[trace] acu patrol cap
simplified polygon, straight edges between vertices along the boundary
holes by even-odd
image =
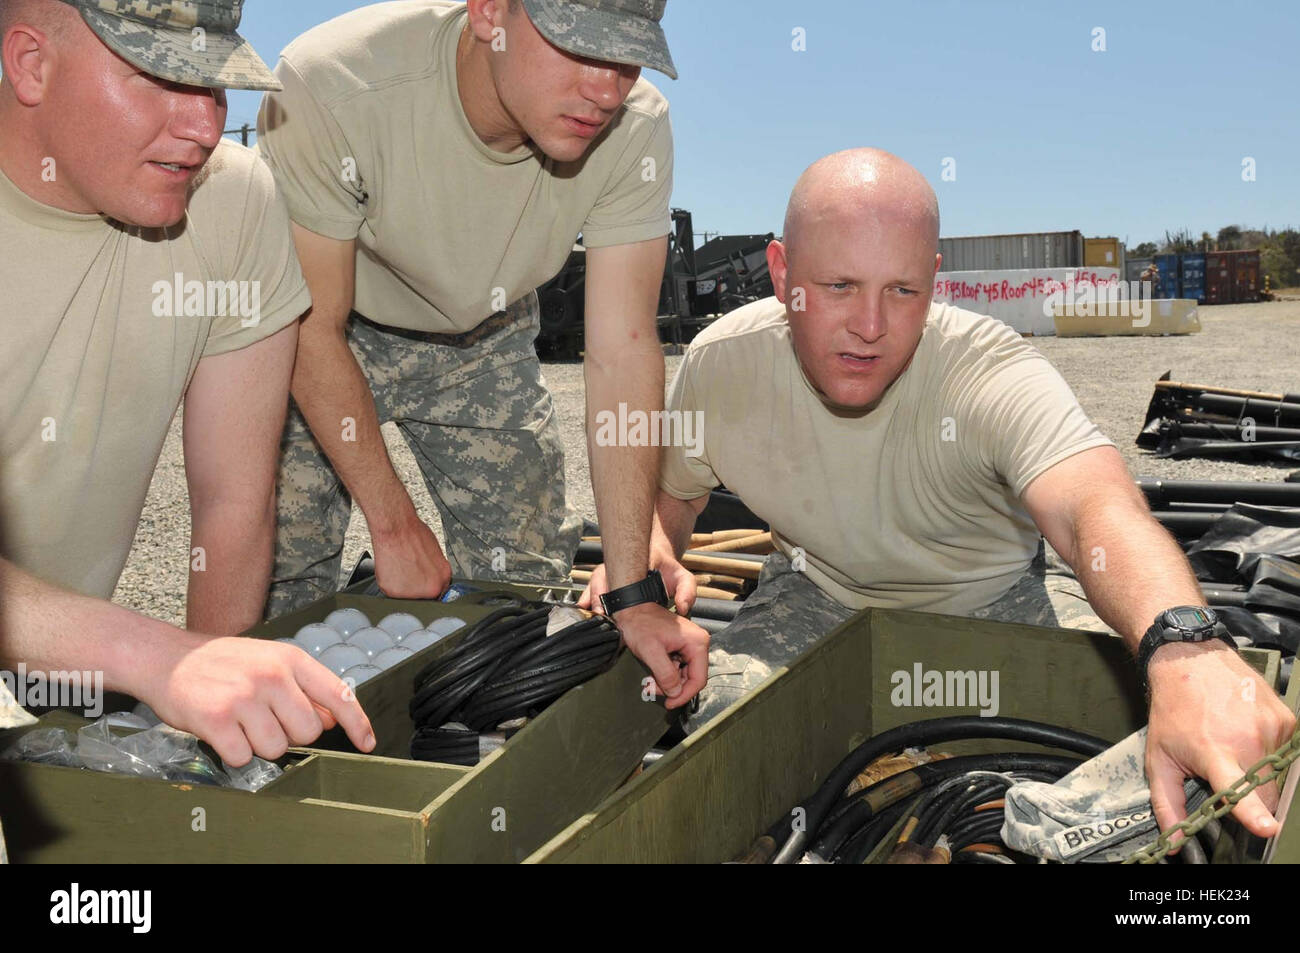
[[[179,84],[221,89],[280,90],[282,86],[251,46],[237,31],[244,0],[61,0],[77,8],[92,31],[116,54],[152,76]]]
[[[552,44],[570,53],[595,60],[648,67],[677,80],[677,73],[660,23],[668,0],[521,0],[535,28]]]

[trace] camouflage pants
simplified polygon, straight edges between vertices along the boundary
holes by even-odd
[[[778,553],[765,559],[755,593],[748,599],[733,622],[711,639],[709,681],[700,694],[700,710],[687,720],[691,731],[713,718],[769,677],[773,670],[789,664],[858,612],[841,605],[816,586],[804,573],[794,571],[785,555]],[[1041,549],[1022,579],[991,605],[967,614],[974,618],[1101,632],[1112,632],[1094,614],[1077,579],[1055,553]]]
[[[567,581],[583,524],[565,499],[564,456],[555,410],[534,347],[540,324],[536,293],[530,293],[493,318],[502,325],[467,347],[432,342],[426,335],[378,326],[355,315],[348,326],[348,342],[370,386],[381,425],[393,420],[414,456],[443,523],[443,547],[456,577],[553,583]],[[280,616],[338,590],[343,546],[353,501],[292,402],[283,439],[279,478],[276,556],[267,617]]]
[[[1096,614],[1088,602],[1083,589],[1072,571],[1049,544],[1043,541],[1029,569],[1007,593],[986,607],[968,613],[970,618],[984,619],[1115,634]]]

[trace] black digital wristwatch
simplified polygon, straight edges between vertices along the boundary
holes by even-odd
[[[1144,635],[1139,645],[1137,655],[1137,666],[1144,691],[1149,691],[1148,671],[1151,660],[1156,650],[1168,643],[1199,643],[1218,638],[1235,650],[1238,646],[1212,608],[1201,606],[1180,606],[1163,611]]]

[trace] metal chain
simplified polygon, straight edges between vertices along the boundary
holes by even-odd
[[[1280,782],[1282,773],[1300,756],[1300,723],[1291,738],[1275,752],[1263,758],[1246,771],[1245,775],[1228,787],[1210,797],[1194,812],[1184,820],[1163,831],[1154,843],[1137,851],[1124,860],[1124,864],[1142,863],[1149,864],[1156,863],[1171,850],[1171,838],[1180,831],[1189,839],[1202,829],[1209,821],[1226,815],[1243,799],[1258,787],[1276,780]],[[1260,777],[1258,772],[1267,766],[1274,768],[1268,776]],[[1173,850],[1176,854],[1185,841],[1180,841]]]

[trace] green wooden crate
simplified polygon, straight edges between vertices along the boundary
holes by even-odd
[[[915,720],[976,713],[977,706],[897,707],[893,702],[896,672],[954,671],[999,672],[998,715],[1043,721],[1118,741],[1145,723],[1145,707],[1130,657],[1117,637],[905,611],[869,610],[850,620],[791,665],[777,671],[759,687],[528,858],[530,863],[715,863],[733,859],[818,785],[848,752],[875,734]],[[942,748],[959,754],[1043,748],[1004,741],[947,743]],[[1279,654],[1248,649],[1244,654],[1272,686],[1278,684]]]
[[[290,862],[518,862],[620,786],[672,723],[662,704],[643,701],[644,667],[626,651],[610,671],[565,695],[473,769],[404,760],[412,728],[406,711],[416,670],[460,640],[456,633],[356,689],[358,698],[372,720],[381,750],[373,755],[313,748],[292,750],[285,775],[257,794],[37,764],[0,762],[0,811],[13,862],[182,862],[205,863]],[[342,593],[258,628],[250,636],[275,639],[342,607],[360,608],[375,621],[390,612],[407,611],[426,622],[451,614],[472,622],[495,609],[497,597],[480,593],[449,604],[392,600]],[[86,721],[54,712],[35,727],[78,726]],[[0,751],[12,744],[28,728],[0,732]],[[340,732],[321,741],[351,749]]]

